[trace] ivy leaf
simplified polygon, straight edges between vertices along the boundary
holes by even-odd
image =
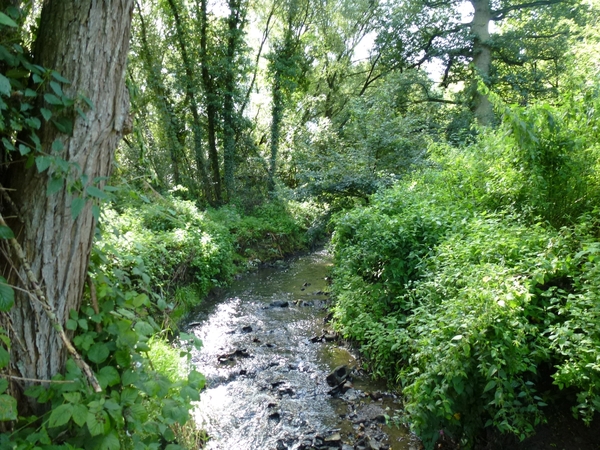
[[[7,312],[11,309],[14,304],[14,291],[12,287],[7,284],[7,280],[3,277],[0,276],[0,312]],[[0,361],[0,368],[2,365]]]
[[[8,380],[3,378],[1,378],[0,381],[0,394],[2,394],[5,392],[8,387]]]
[[[58,427],[63,425],[67,423],[71,419],[73,411],[73,405],[70,403],[66,403],[52,410],[51,414],[48,421],[48,427]]]
[[[11,421],[17,419],[17,403],[16,399],[11,396],[4,394],[0,395],[0,421]]]
[[[18,27],[17,23],[4,13],[0,12],[0,24],[3,25],[11,27],[16,28]]]
[[[11,96],[11,88],[10,81],[4,75],[0,74],[0,94],[7,96]]]

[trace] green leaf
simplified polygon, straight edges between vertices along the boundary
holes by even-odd
[[[92,185],[88,186],[87,185],[86,191],[88,195],[101,199],[108,199],[109,197],[107,193],[106,193],[102,190]]]
[[[65,96],[64,95],[62,89],[60,85],[60,84],[55,81],[50,81],[50,83],[49,84],[54,93],[59,97]]]
[[[75,404],[73,408],[72,420],[79,426],[81,427],[85,424],[87,419],[88,409],[85,405],[81,404]]]
[[[13,151],[15,150],[14,144],[4,137],[2,139],[3,146],[4,145],[6,150]]]
[[[72,331],[76,330],[77,328],[77,323],[75,320],[69,319],[66,323],[66,329]]]
[[[8,226],[0,225],[0,239],[10,239],[14,238],[14,234],[13,232]]]
[[[8,380],[3,378],[0,378],[0,394],[2,394],[5,392],[8,387]]]
[[[19,153],[23,156],[30,153],[31,151],[30,147],[27,147],[29,146],[23,144],[19,144]]]
[[[59,177],[52,177],[49,182],[48,184],[47,191],[47,195],[51,195],[59,191],[63,188],[64,183],[64,179]]]
[[[100,443],[99,450],[120,450],[120,443],[117,432],[113,430],[103,438],[102,442]]]
[[[496,387],[496,381],[492,380],[488,382],[484,389],[484,393]]]
[[[52,112],[49,110],[45,108],[40,108],[40,111],[44,119],[47,121],[52,117]]]
[[[2,346],[0,346],[0,369],[5,367],[9,364],[10,360],[10,356],[7,350]]]
[[[65,78],[59,73],[55,71],[52,71],[52,74],[51,74],[54,79],[62,83],[68,84],[72,83],[67,79]]]
[[[59,139],[55,139],[52,144],[51,149],[54,152],[60,152],[64,149],[64,145],[62,141]]]
[[[98,364],[104,362],[107,358],[109,354],[109,350],[106,344],[100,343],[94,343],[90,348],[88,352],[88,358],[93,362]]]
[[[57,407],[53,409],[48,420],[48,426],[52,428],[61,426],[67,423],[71,419],[73,411],[73,404],[67,403]]]
[[[7,96],[7,97],[11,95],[11,87],[9,79],[4,76],[4,75],[0,74],[0,94]]]
[[[62,106],[63,104],[62,100],[58,97],[55,95],[50,93],[46,93],[45,95],[44,93],[44,98],[47,103],[53,105],[58,105]]]
[[[15,28],[19,27],[18,26],[16,22],[4,13],[0,12],[0,25],[3,25]]]
[[[7,281],[4,277],[0,276],[0,312],[7,312],[11,309],[14,304],[14,291],[12,287],[6,283]],[[2,367],[1,363],[0,367]]]
[[[86,424],[91,435],[96,436],[101,434],[105,434],[110,429],[110,425],[109,418],[106,412],[102,411],[95,413],[88,412],[86,419]]]
[[[35,158],[35,160],[36,166],[38,170],[38,172],[42,173],[50,167],[53,161],[53,158],[46,156],[39,156]]]
[[[64,134],[71,135],[73,131],[73,121],[65,117],[61,117],[57,119],[52,119],[52,122],[59,131]]]
[[[114,367],[110,366],[104,366],[98,373],[98,380],[101,386],[105,388],[108,386],[114,386],[120,382],[120,377],[118,371]]]
[[[76,219],[79,215],[84,207],[86,203],[85,199],[79,197],[75,197],[72,202],[71,205],[71,214],[73,219]]]
[[[134,327],[135,331],[144,336],[148,336],[152,335],[155,331],[153,327],[149,324],[146,322],[142,321],[138,321]]]
[[[4,394],[0,395],[0,421],[12,421],[17,419],[17,403],[16,399],[11,396]]]

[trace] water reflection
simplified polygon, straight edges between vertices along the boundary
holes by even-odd
[[[218,298],[205,303],[195,314],[192,330],[203,342],[203,347],[193,358],[195,365],[207,377],[207,387],[195,412],[195,418],[212,438],[207,447],[214,450],[247,450],[288,448],[292,449],[301,448],[302,436],[326,435],[340,429],[344,439],[356,430],[356,425],[345,419],[355,405],[331,398],[325,379],[330,370],[341,364],[356,365],[355,355],[333,343],[313,342],[312,337],[324,334],[327,297],[324,293],[327,289],[325,278],[331,265],[328,255],[323,251],[291,261],[285,269],[262,269],[237,281]],[[396,430],[391,440],[393,449],[409,449],[409,438],[404,430]],[[366,392],[373,388],[368,383],[360,388]],[[361,398],[354,403],[366,403],[369,399]]]

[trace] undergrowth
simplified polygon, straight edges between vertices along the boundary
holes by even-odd
[[[442,434],[468,448],[486,426],[524,438],[533,433],[535,426],[545,420],[544,412],[551,395],[546,389],[544,374],[550,372],[555,388],[577,392],[572,413],[589,423],[600,407],[600,307],[597,298],[600,291],[597,205],[600,198],[597,167],[600,160],[598,143],[599,99],[593,90],[579,98],[566,99],[560,108],[545,104],[523,108],[506,108],[501,128],[483,134],[475,144],[460,149],[438,143],[430,148],[431,166],[373,197],[370,206],[336,216],[332,244],[336,265],[333,289],[337,298],[334,310],[336,325],[343,335],[359,342],[373,373],[397,383],[404,392],[409,423],[430,450]]]

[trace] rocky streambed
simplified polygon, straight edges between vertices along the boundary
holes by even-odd
[[[234,450],[341,449],[345,450],[372,449],[416,450],[421,448],[420,442],[396,421],[401,411],[401,404],[396,395],[370,380],[360,369],[360,365],[352,351],[344,347],[328,324],[327,274],[331,263],[326,252],[318,252],[269,268],[264,268],[244,276],[225,291],[205,302],[194,314],[187,328],[203,341],[203,348],[193,356],[194,365],[207,377],[207,386],[195,411],[195,419],[211,436],[207,449]]]

